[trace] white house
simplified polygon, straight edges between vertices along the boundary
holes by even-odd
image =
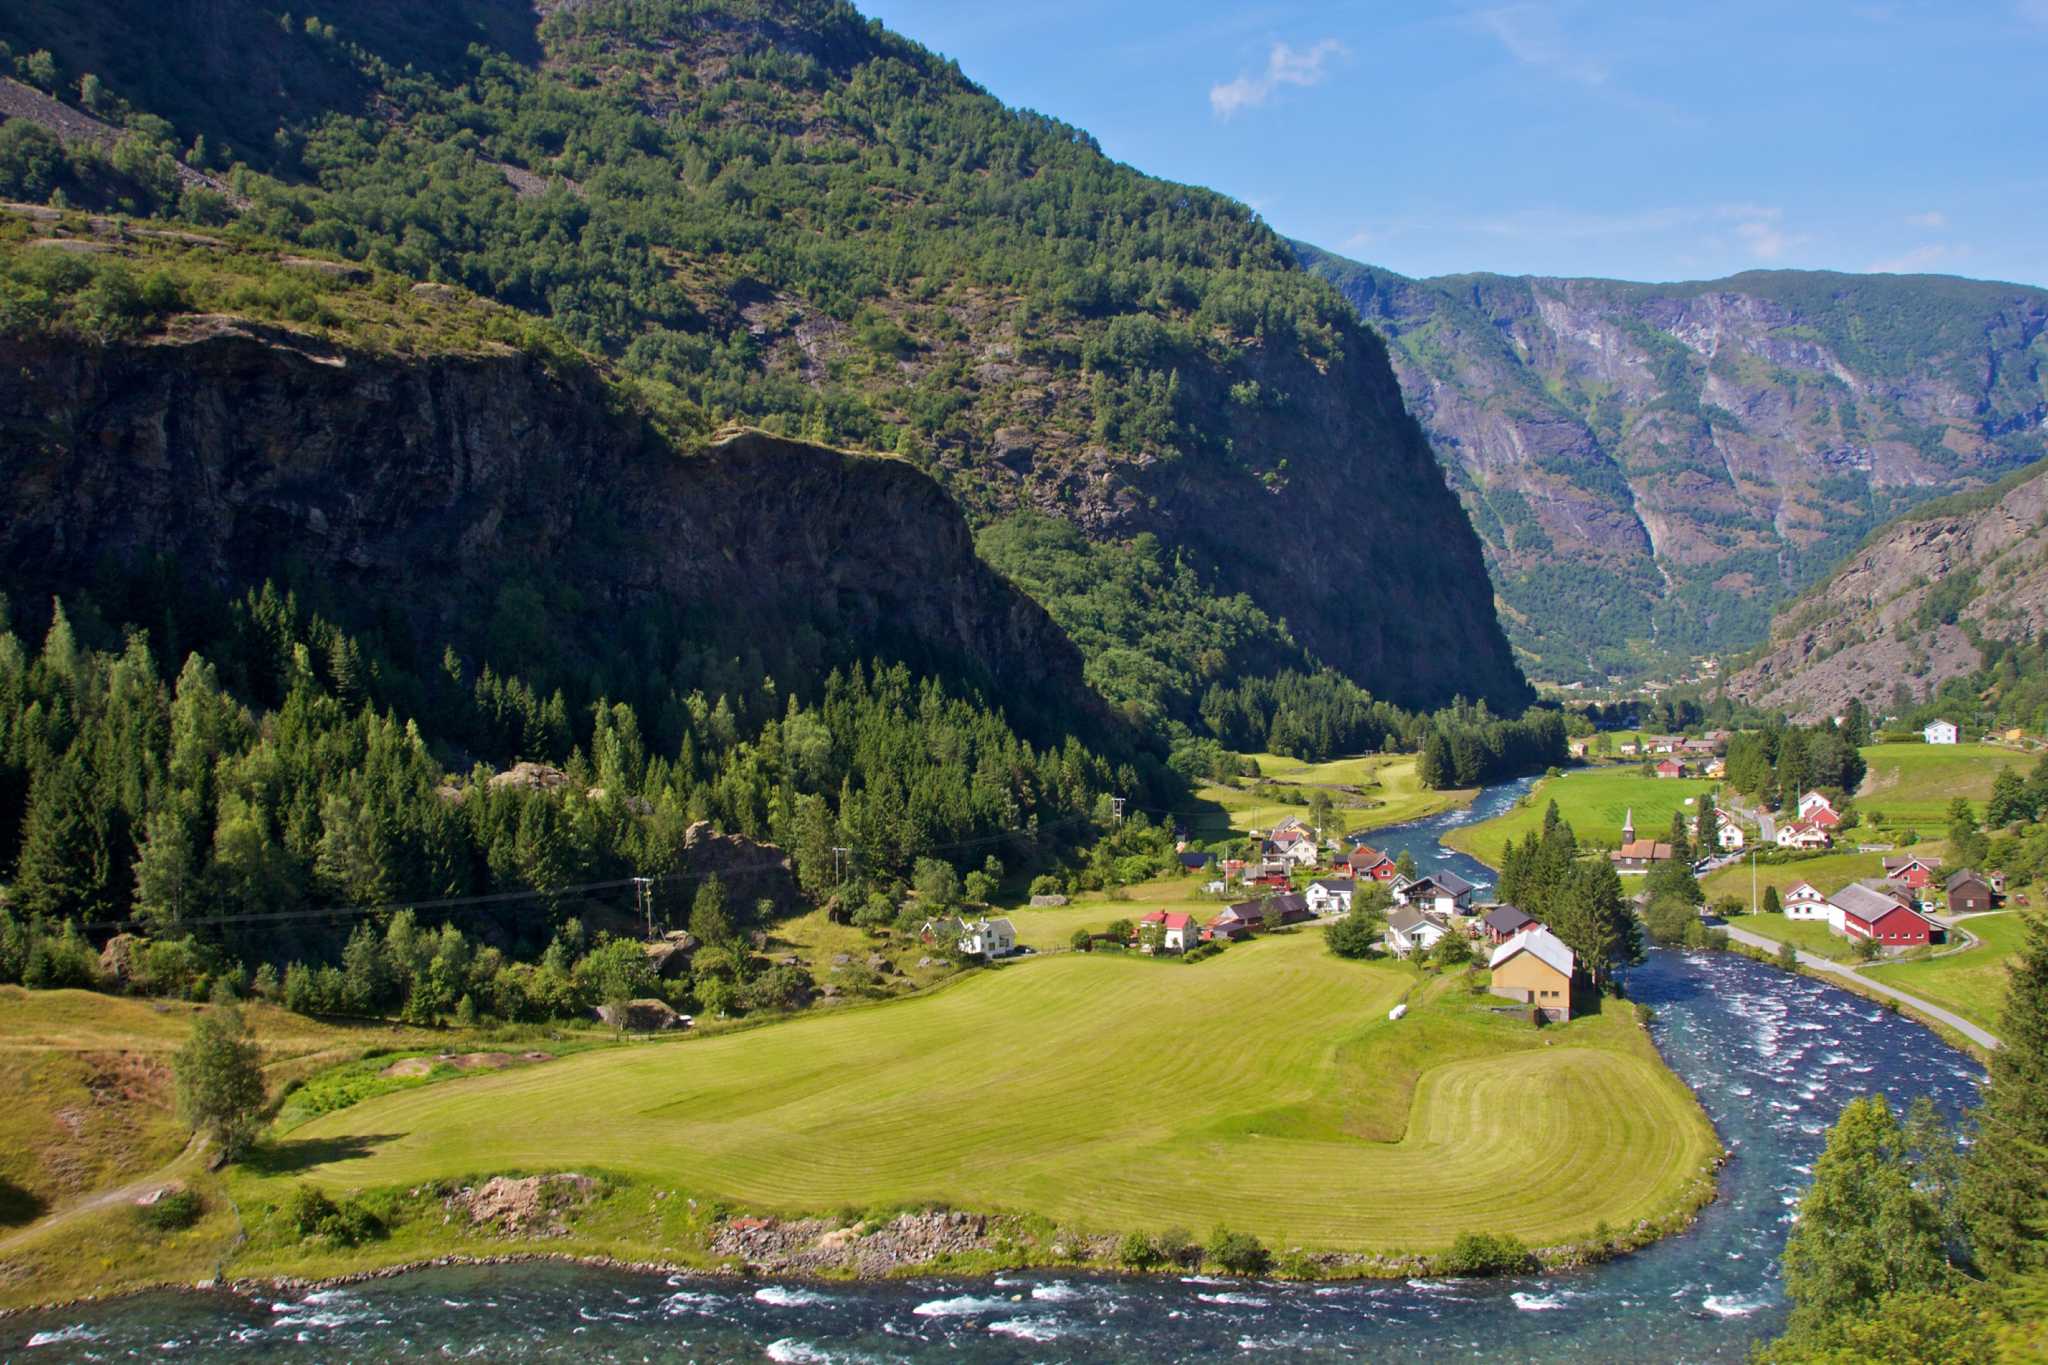
[[[1800,820],[1779,826],[1776,837],[1777,844],[1781,847],[1802,850],[1820,850],[1832,847],[1832,841],[1827,831],[1810,821]]]
[[[1835,813],[1830,800],[1822,793],[1815,790],[1804,793],[1800,798],[1797,809],[1797,818],[1804,820],[1812,819],[1817,811],[1825,811],[1831,814]]]
[[[1348,913],[1351,909],[1355,883],[1352,878],[1324,878],[1312,882],[1304,895],[1308,906],[1316,915]]]
[[[1429,952],[1450,930],[1448,925],[1440,916],[1409,906],[1400,906],[1389,912],[1386,922],[1385,942],[1389,950],[1398,956],[1406,957],[1415,952]]]
[[[1746,837],[1741,827],[1724,812],[1717,810],[1717,826],[1716,839],[1719,847],[1725,851],[1736,851],[1745,847]]]
[[[1276,857],[1292,868],[1314,868],[1320,860],[1320,852],[1312,839],[1305,835],[1292,841],[1279,845]]]
[[[1014,926],[1008,918],[983,919],[965,924],[958,940],[959,951],[965,955],[992,959],[1007,956],[1016,950],[1016,936]]]
[[[1469,905],[1471,896],[1476,888],[1470,883],[1447,870],[1427,874],[1403,885],[1398,883],[1393,894],[1397,904],[1430,911],[1445,916],[1464,912]]]
[[[1784,892],[1781,898],[1781,909],[1787,919],[1833,921],[1833,908],[1828,897],[1808,882],[1800,882]]]
[[[1160,949],[1167,952],[1183,952],[1197,946],[1199,927],[1191,914],[1155,910],[1145,915],[1138,921],[1139,941],[1144,945],[1146,927],[1154,925],[1161,926]]]
[[[1956,745],[1959,741],[1958,727],[1952,722],[1942,719],[1938,719],[1929,723],[1924,730],[1924,740],[1926,744]]]

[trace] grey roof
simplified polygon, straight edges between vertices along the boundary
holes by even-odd
[[[1510,904],[1502,904],[1495,907],[1485,918],[1485,924],[1496,932],[1514,934],[1533,919],[1528,913]]]
[[[1962,883],[1966,881],[1975,881],[1989,890],[1989,883],[1988,879],[1969,869],[1962,869],[1945,879],[1944,890],[1953,891]]]
[[[1902,908],[1899,901],[1893,896],[1860,883],[1853,883],[1836,892],[1829,900],[1834,906],[1867,922],[1872,922],[1895,909]]]
[[[1450,871],[1434,871],[1418,877],[1406,889],[1412,891],[1414,887],[1426,884],[1434,885],[1444,893],[1456,897],[1467,895],[1475,889],[1474,885]]]
[[[1351,878],[1333,878],[1317,879],[1312,885],[1321,887],[1332,892],[1351,893],[1355,891],[1355,881]]]
[[[1517,935],[1498,946],[1490,958],[1489,967],[1495,968],[1524,950],[1568,977],[1572,975],[1575,964],[1575,956],[1572,950],[1545,928],[1539,927]]]
[[[1215,854],[1203,852],[1183,852],[1178,855],[1180,863],[1185,867],[1192,868],[1199,868],[1215,861]]]
[[[1295,911],[1305,911],[1309,908],[1303,895],[1290,893],[1274,896],[1266,902],[1267,910],[1285,913]]]
[[[1412,906],[1402,906],[1391,910],[1386,917],[1387,928],[1405,933],[1426,923],[1448,933],[1448,927],[1441,916],[1419,910]]]

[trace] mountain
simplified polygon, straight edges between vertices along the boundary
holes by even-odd
[[[1302,246],[1302,257],[1388,335],[1404,391],[1482,537],[1510,636],[1533,677],[1564,680],[1633,673],[1703,653],[1738,651],[1762,639],[1773,608],[1820,577],[1877,525],[1917,501],[1987,482],[2048,452],[2048,291],[1961,279],[1770,271],[1677,285],[1466,274],[1418,281]]]
[[[1728,680],[1731,694],[1806,721],[1835,714],[1853,697],[1875,713],[1904,713],[1939,690],[1944,682],[1976,674],[2002,646],[2036,643],[2048,627],[2048,464],[2018,470],[1991,487],[1926,503],[1875,532],[1827,578],[1782,610],[1759,657]]]
[[[984,534],[1044,515],[1081,531],[1083,559],[1139,546],[1203,604],[1223,604],[1244,626],[1192,651],[1175,642],[1186,596],[1128,602],[1108,634],[1049,599],[1089,650],[1089,680],[1130,716],[1202,728],[1205,693],[1286,660],[1303,673],[1330,666],[1382,698],[1416,708],[1464,696],[1516,711],[1530,696],[1497,620],[1478,542],[1407,410],[1381,339],[1242,204],[1113,164],[1082,131],[999,104],[944,60],[825,0],[466,0],[438,6],[375,0],[310,16],[263,4],[83,2],[9,7],[0,34],[22,80],[61,100],[64,118],[38,118],[33,100],[0,101],[0,194],[183,217],[470,291],[542,320],[652,396],[686,445],[733,421],[833,446],[895,452],[945,488]]]

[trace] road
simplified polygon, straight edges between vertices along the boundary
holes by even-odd
[[[1801,965],[1823,974],[1852,979],[1861,987],[1890,998],[1948,1026],[1987,1050],[1999,1048],[1999,1040],[1981,1027],[1945,1009],[1861,973],[1855,965],[1842,963],[1801,951],[1796,955]],[[1720,925],[1733,941],[1775,954],[1781,945],[1775,941],[1725,923]]]

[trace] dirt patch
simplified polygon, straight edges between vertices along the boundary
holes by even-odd
[[[849,1271],[862,1276],[880,1276],[931,1261],[942,1255],[991,1250],[998,1244],[994,1231],[999,1220],[977,1214],[937,1211],[902,1214],[882,1226],[844,1225],[822,1219],[733,1218],[721,1225],[711,1239],[713,1254],[743,1260],[751,1270],[767,1274]]]
[[[405,1078],[427,1076],[438,1066],[448,1066],[462,1072],[503,1070],[509,1067],[551,1060],[553,1055],[537,1050],[523,1053],[481,1052],[462,1054],[440,1054],[435,1056],[407,1058],[394,1063],[379,1073],[383,1076]]]
[[[472,1227],[499,1231],[506,1235],[559,1236],[567,1234],[566,1218],[587,1204],[598,1192],[598,1182],[587,1176],[572,1173],[521,1178],[495,1177],[480,1186],[460,1191],[443,1202],[451,1215],[466,1217]]]

